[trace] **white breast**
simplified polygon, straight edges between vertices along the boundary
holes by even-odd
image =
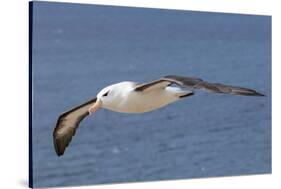
[[[123,82],[115,85],[114,88],[114,93],[112,98],[112,102],[107,104],[104,108],[117,112],[130,113],[141,113],[151,111],[162,107],[178,100],[180,94],[188,92],[174,87],[169,87],[152,90],[146,91],[144,92],[134,91],[135,83],[129,82]]]

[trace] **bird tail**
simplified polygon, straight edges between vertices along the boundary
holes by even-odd
[[[169,86],[170,87],[166,87],[166,90],[170,92],[174,95],[179,98],[183,98],[185,97],[192,96],[194,94],[193,91],[182,88]]]

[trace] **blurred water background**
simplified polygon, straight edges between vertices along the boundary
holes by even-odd
[[[33,9],[33,108],[33,179],[35,187],[97,184],[161,180],[271,173],[271,17],[267,16],[229,14],[185,11],[135,8],[39,2],[35,2]],[[250,97],[215,94],[199,91],[193,96],[153,112],[135,115],[124,114],[101,110],[94,115],[85,119],[82,123],[71,143],[62,157],[57,157],[53,148],[52,133],[58,117],[61,113],[94,97],[100,89],[110,84],[126,80],[145,82],[170,74],[199,77],[209,81],[253,88],[266,95],[266,97]]]

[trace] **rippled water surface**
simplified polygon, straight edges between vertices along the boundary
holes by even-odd
[[[33,11],[33,126],[33,181],[35,187],[129,182],[236,175],[271,173],[271,17],[258,16],[150,9],[36,2]],[[100,89],[107,85],[126,80],[146,82],[169,74],[174,74],[200,77],[209,81],[254,88],[267,95],[264,97],[251,97],[214,94],[199,90],[195,95],[153,112],[135,115],[116,113],[105,110],[101,110],[94,115],[85,119],[82,123],[71,143],[62,157],[57,157],[53,148],[52,133],[59,114],[94,97]]]

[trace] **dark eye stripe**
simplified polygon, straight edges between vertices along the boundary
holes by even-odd
[[[109,92],[110,91],[106,92],[103,96],[107,96]]]

